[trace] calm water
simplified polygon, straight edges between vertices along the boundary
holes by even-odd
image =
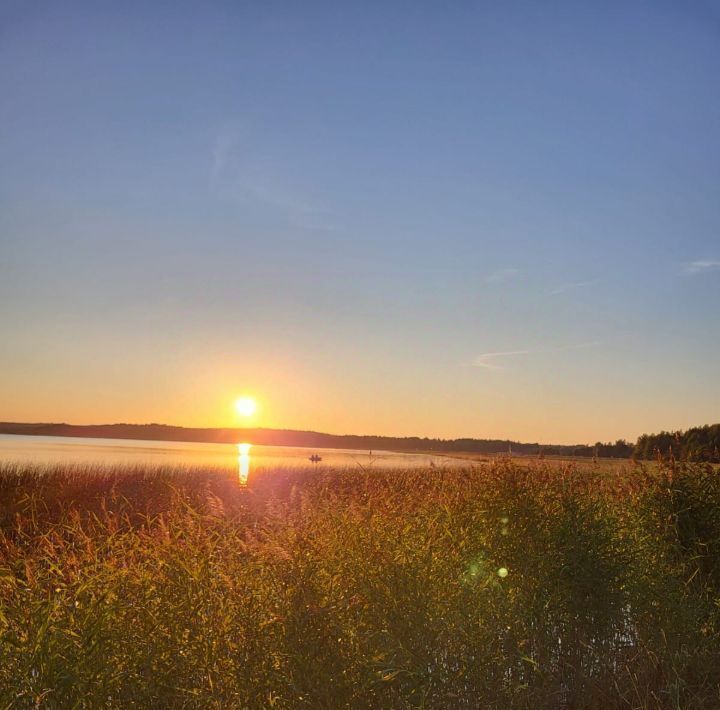
[[[113,439],[0,435],[0,462],[132,464],[159,464],[204,465],[238,469],[241,480],[254,468],[279,466],[292,467],[315,466],[309,459],[313,454],[322,457],[320,465],[346,468],[361,467],[383,468],[394,467],[444,467],[468,463],[446,457],[421,454],[406,454],[383,451],[372,451],[251,445],[240,443],[236,445],[183,442],[148,441]]]

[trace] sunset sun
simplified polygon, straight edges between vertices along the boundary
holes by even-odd
[[[255,399],[248,397],[240,397],[235,402],[235,409],[238,415],[245,417],[250,417],[257,411],[257,405]]]

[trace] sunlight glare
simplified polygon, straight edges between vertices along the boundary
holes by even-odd
[[[235,402],[235,408],[237,413],[241,416],[246,417],[250,417],[256,412],[257,406],[256,401],[250,397],[240,397]]]
[[[239,482],[242,488],[243,487],[247,486],[249,477],[250,459],[249,452],[252,445],[249,443],[237,443],[238,453],[238,468]]]

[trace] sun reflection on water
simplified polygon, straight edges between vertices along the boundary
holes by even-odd
[[[249,453],[252,445],[249,443],[237,443],[238,453],[238,466],[239,482],[241,486],[247,486],[248,482],[250,463],[250,457]]]

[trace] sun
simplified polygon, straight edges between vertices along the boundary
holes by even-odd
[[[239,398],[235,402],[235,406],[236,412],[241,416],[246,417],[250,417],[257,411],[257,404],[254,398],[244,396]]]

